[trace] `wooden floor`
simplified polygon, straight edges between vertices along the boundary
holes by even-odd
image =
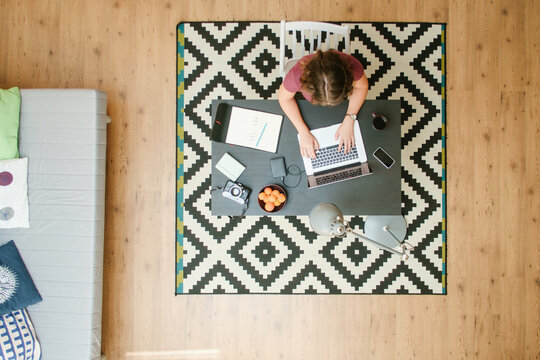
[[[374,1],[196,0],[174,1],[127,0],[31,1],[0,0],[0,87],[71,87],[98,88],[107,92],[109,113],[113,120],[109,127],[103,330],[103,352],[111,359],[433,359],[438,358],[525,359],[540,358],[540,119],[540,1],[500,0]],[[447,152],[448,176],[448,296],[174,296],[175,172],[175,29],[178,22],[213,20],[278,20],[282,18],[339,21],[423,21],[448,23],[447,42],[448,67]]]

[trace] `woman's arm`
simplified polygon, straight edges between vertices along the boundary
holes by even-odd
[[[349,98],[349,103],[347,111],[347,114],[357,114],[365,101],[368,92],[369,84],[365,73],[361,78],[353,83],[353,90]],[[335,137],[339,142],[338,150],[339,152],[343,146],[345,153],[348,153],[355,144],[354,133],[354,122],[351,117],[346,115],[341,125],[335,133]]]
[[[366,98],[369,86],[369,84],[365,73],[361,78],[353,83],[353,91],[349,99],[349,104],[347,114],[357,114],[364,102]]]
[[[278,99],[281,107],[300,135],[300,150],[303,157],[315,158],[316,156],[315,152],[319,147],[317,140],[314,137],[305,123],[300,112],[298,105],[294,97],[295,94],[285,89],[283,85],[281,85],[278,92]]]

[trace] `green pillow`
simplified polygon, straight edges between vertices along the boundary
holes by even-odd
[[[0,89],[0,160],[10,159],[19,157],[18,144],[19,117],[20,115],[20,92],[18,87],[14,87],[8,90]]]

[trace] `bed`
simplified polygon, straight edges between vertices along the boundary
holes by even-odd
[[[41,346],[43,360],[101,359],[101,335],[105,193],[106,147],[108,115],[106,94],[100,91],[83,89],[22,89],[19,137],[19,147],[20,157],[28,157],[28,196],[30,229],[0,229],[0,246],[13,239],[42,297],[42,302],[27,308]]]

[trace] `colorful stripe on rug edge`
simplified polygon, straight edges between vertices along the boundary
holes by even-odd
[[[176,151],[177,155],[176,160],[177,165],[176,180],[176,245],[175,249],[176,259],[176,294],[183,294],[183,216],[184,203],[183,201],[184,169],[184,116],[183,112],[184,106],[184,24],[180,23],[177,27],[177,116]]]

